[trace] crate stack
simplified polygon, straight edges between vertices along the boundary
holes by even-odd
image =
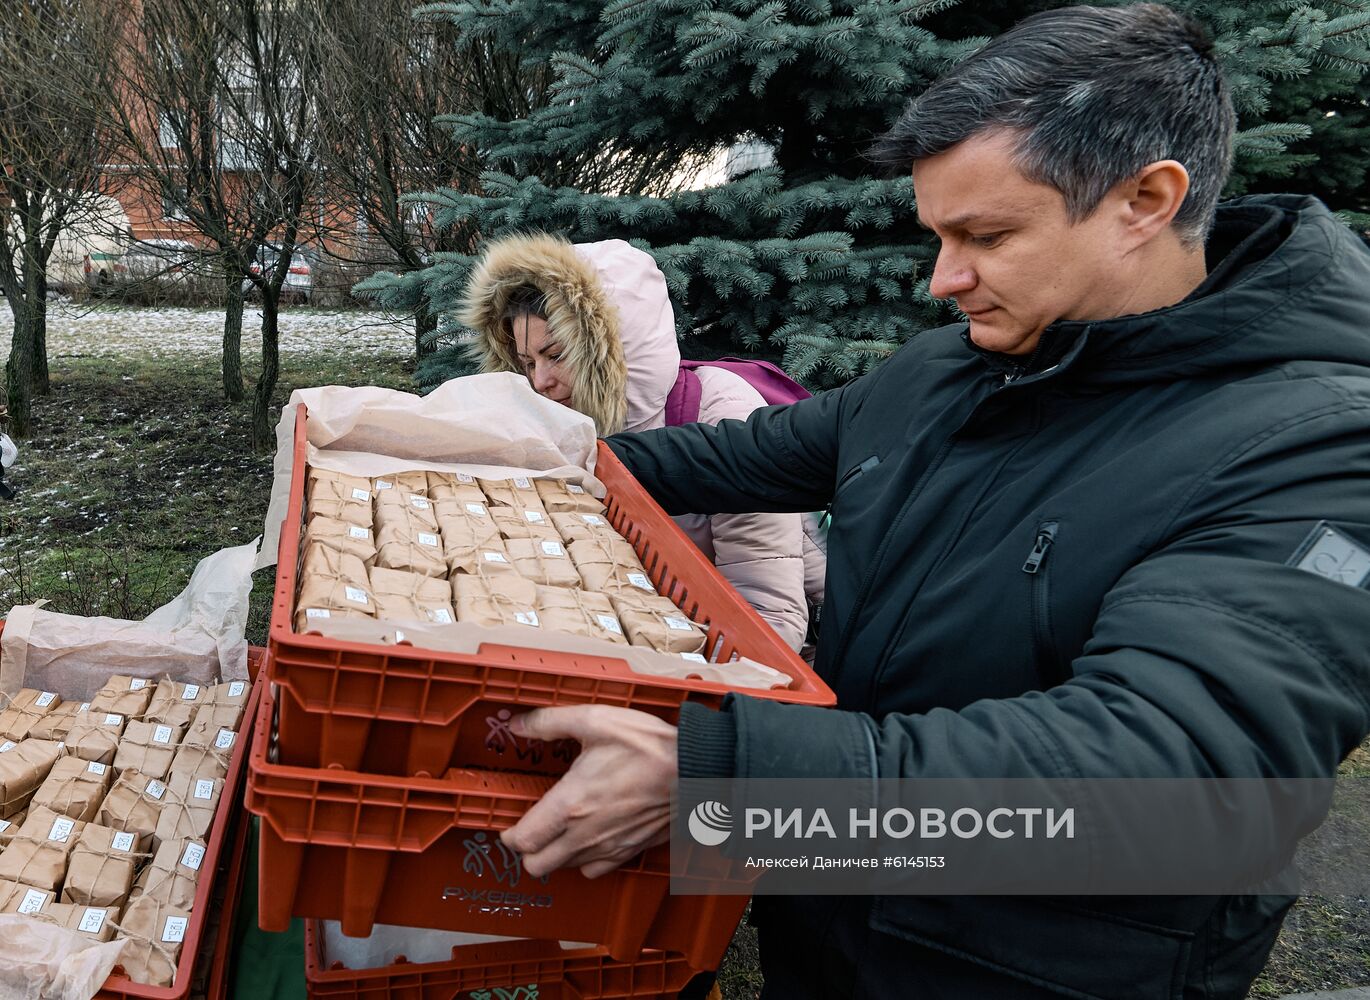
[[[535,479],[495,483],[449,474],[400,473],[357,483],[310,472],[304,407],[297,415],[291,497],[281,537],[267,669],[274,686],[261,700],[249,764],[247,808],[261,817],[260,922],[265,930],[284,930],[293,916],[307,917],[306,973],[311,996],[451,998],[459,993],[582,997],[673,997],[696,970],[716,968],[746,905],[746,896],[670,896],[669,847],[652,848],[611,874],[591,881],[572,869],[532,878],[499,839],[572,764],[576,745],[522,741],[506,725],[513,715],[535,707],[598,703],[642,709],[674,722],[685,699],[717,705],[731,688],[714,680],[635,673],[615,650],[632,642],[716,665],[743,657],[789,674],[790,687],[748,693],[794,703],[831,705],[834,695],[754,613],[602,444],[595,472],[608,491],[603,501]],[[562,652],[501,642],[464,654],[412,645],[349,642],[310,631],[323,618],[364,616],[396,604],[416,621],[555,626],[559,612],[602,632],[604,653]],[[377,923],[515,938],[454,949],[450,961],[362,969],[329,968],[318,920],[339,921],[343,934],[366,937]],[[580,540],[591,539],[608,555],[589,573]],[[513,585],[483,571],[490,552],[497,571],[516,570]],[[601,584],[608,597],[568,585],[583,578]]]

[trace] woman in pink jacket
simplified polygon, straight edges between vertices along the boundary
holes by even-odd
[[[484,371],[523,372],[537,392],[593,418],[600,436],[664,427],[667,398],[677,378],[680,359],[673,314],[664,278],[651,256],[621,240],[574,245],[561,238],[540,234],[515,236],[492,243],[472,275],[459,314],[460,321],[478,334],[472,348]],[[793,649],[800,650],[808,628],[807,575],[810,595],[822,593],[822,554],[805,536],[801,514],[764,514],[683,515],[675,520],[760,615]],[[743,419],[766,402],[744,378],[720,368],[697,368],[702,390],[699,421],[713,424],[725,419]]]

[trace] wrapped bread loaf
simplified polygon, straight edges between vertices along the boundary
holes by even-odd
[[[547,586],[537,588],[537,607],[542,627],[622,644],[628,644],[624,630],[608,597],[602,594],[568,588]]]
[[[305,548],[317,544],[356,557],[368,566],[374,562],[376,555],[376,544],[372,528],[355,524],[329,517],[320,516],[312,519],[306,528],[303,543]]]
[[[537,585],[515,574],[484,578],[463,573],[452,579],[458,621],[486,626],[510,625],[539,626],[540,620],[537,610]]]
[[[39,718],[29,730],[28,738],[57,742],[64,741],[72,726],[81,714],[89,710],[89,703],[80,704],[70,701],[62,703],[50,713]]]
[[[407,518],[395,518],[378,529],[376,567],[439,578],[447,576],[448,568],[443,541],[436,523],[430,526]]]
[[[96,761],[107,764],[112,763],[117,750],[119,741],[127,725],[127,717],[119,714],[91,711],[82,714],[69,730],[65,743],[67,752],[89,761]]]
[[[584,589],[611,595],[626,590],[636,590],[655,596],[655,590],[632,546],[620,537],[599,536],[570,542],[568,549],[580,575]]]
[[[376,604],[376,617],[381,620],[429,622],[437,624],[452,624],[457,620],[452,603],[452,589],[445,579],[376,567],[371,572],[372,591]]]
[[[611,600],[630,642],[634,645],[647,646],[660,652],[678,654],[697,654],[703,651],[708,636],[670,601],[654,593],[649,594],[630,587],[611,595]]]
[[[131,832],[153,836],[157,828],[158,819],[167,799],[167,787],[165,782],[129,769],[121,772],[103,802],[95,820],[98,824],[124,832]]]
[[[474,477],[463,473],[456,474],[430,471],[427,474],[429,498],[435,501],[449,500],[450,501],[486,503],[486,497]]]
[[[603,514],[605,510],[604,505],[581,486],[562,479],[535,479],[535,486],[545,509],[549,513],[574,513]]]
[[[0,856],[0,879],[12,880],[47,891],[57,891],[67,873],[68,860],[86,824],[41,806],[34,806],[30,810],[19,832]]]
[[[422,471],[408,471],[376,477],[370,481],[376,506],[406,504],[408,495],[416,495],[428,498],[428,475]]]
[[[124,675],[115,675],[90,699],[90,709],[98,714],[117,714],[137,719],[144,716],[156,686],[156,680]]]
[[[6,705],[0,713],[0,739],[17,742],[28,737],[34,725],[59,707],[62,700],[53,692],[40,691],[33,689],[21,689]]]
[[[30,807],[42,807],[83,822],[93,820],[113,780],[114,772],[111,765],[87,760],[77,757],[63,757],[56,762],[30,803]]]
[[[63,902],[83,905],[122,908],[128,899],[138,869],[149,854],[152,840],[150,835],[120,830],[89,822],[80,834],[69,858],[68,869],[61,898]]]
[[[161,723],[182,728],[188,726],[196,711],[209,701],[209,686],[164,679],[159,681],[144,717],[145,721]]]
[[[131,901],[122,917],[119,936],[126,941],[119,960],[129,978],[138,983],[162,987],[172,985],[190,918],[188,910],[162,902],[149,894]]]
[[[344,612],[367,617],[374,617],[374,602],[369,593],[369,577],[366,567],[358,558],[318,545],[313,545],[306,549],[301,563],[299,596],[297,601],[296,628],[300,631],[306,631],[310,620],[333,616],[316,612]]]
[[[478,479],[478,484],[491,505],[500,506],[517,507],[525,509],[544,510],[541,499],[532,479],[527,477],[516,477],[511,479],[501,480]]]
[[[306,522],[318,517],[326,517],[369,528],[372,523],[372,494],[371,483],[367,479],[310,468],[307,491]]]
[[[577,512],[575,513],[554,513],[550,515],[553,525],[563,540],[569,543],[581,540],[587,540],[599,538],[622,539],[604,515],[595,513]]]
[[[11,819],[27,808],[33,796],[41,786],[58,760],[67,755],[65,749],[56,742],[30,739],[17,742],[7,740],[0,744],[0,818]]]
[[[518,507],[492,507],[491,516],[504,539],[524,539],[554,541],[561,542],[561,536],[550,521],[550,515],[537,509]]]
[[[510,539],[505,544],[510,560],[519,574],[542,586],[577,588],[581,587],[581,577],[563,543],[559,541],[524,539]]]
[[[173,760],[186,731],[184,727],[155,722],[133,721],[127,725],[113,761],[114,767],[120,770],[131,768],[149,776],[165,780]]]

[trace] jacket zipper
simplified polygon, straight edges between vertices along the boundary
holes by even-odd
[[[832,498],[826,507],[820,521],[820,525],[825,531],[830,527],[832,515],[832,509],[837,496],[846,485],[860,475],[876,467],[880,461],[879,456],[873,455],[868,458],[855,467],[851,469],[839,480],[834,489]]]
[[[1055,520],[1042,522],[1038,527],[1033,546],[1021,570],[1032,577],[1030,584],[1030,623],[1033,646],[1042,682],[1047,689],[1063,681],[1057,659],[1051,624],[1049,574],[1044,568],[1058,531],[1059,523]]]

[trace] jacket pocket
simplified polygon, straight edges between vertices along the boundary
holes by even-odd
[[[839,494],[863,474],[879,465],[881,459],[876,455],[872,455],[854,467],[848,470],[837,482],[833,492],[833,496],[819,520],[819,527],[826,531],[831,522],[833,506]]]
[[[1045,520],[1038,525],[1033,545],[1022,567],[1022,571],[1029,576],[1029,617],[1032,645],[1042,687],[1048,689],[1065,681],[1068,677],[1068,670],[1061,662],[1057,650],[1051,612],[1051,590],[1052,564],[1050,557],[1060,527],[1058,520]]]

